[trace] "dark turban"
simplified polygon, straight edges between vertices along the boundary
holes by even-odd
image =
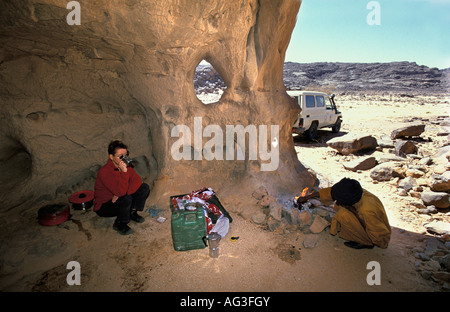
[[[351,206],[357,203],[361,199],[363,192],[363,190],[359,182],[356,180],[348,178],[344,178],[340,181],[331,187],[331,195],[333,199],[337,201],[338,204],[343,205]]]

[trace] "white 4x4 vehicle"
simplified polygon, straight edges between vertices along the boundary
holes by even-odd
[[[287,91],[288,94],[296,100],[300,107],[301,111],[294,124],[292,130],[293,133],[302,134],[306,134],[310,140],[317,139],[319,129],[327,127],[331,127],[333,133],[339,133],[342,121],[342,113],[338,111],[334,101],[334,93],[330,96],[324,93],[309,91]]]

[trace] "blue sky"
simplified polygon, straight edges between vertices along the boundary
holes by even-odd
[[[377,62],[410,61],[418,64],[442,69],[450,67],[450,0],[380,0],[376,1],[364,0],[303,0],[297,18],[297,23],[293,32],[289,46],[286,52],[285,60],[299,63],[320,62]],[[369,14],[369,21],[376,21],[375,17],[379,16],[379,25],[371,25],[366,21]],[[367,8],[369,2],[379,3],[379,11],[374,7]]]

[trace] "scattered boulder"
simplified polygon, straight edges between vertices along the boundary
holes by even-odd
[[[437,207],[437,208],[441,208],[445,209],[450,207],[450,196],[448,193],[442,192],[433,192],[429,191],[427,192],[423,192],[421,196],[421,198],[425,205],[433,205]]]
[[[378,141],[378,143],[379,147],[386,148],[393,148],[394,146],[394,141],[389,137],[391,136],[386,135],[382,135]]]
[[[269,206],[269,213],[271,217],[278,221],[281,221],[281,217],[282,213],[283,205],[277,201],[272,201]]]
[[[418,149],[416,145],[413,141],[407,140],[409,141],[399,140],[395,143],[395,155],[398,156],[402,157],[406,157],[407,154],[417,154]]]
[[[264,224],[266,220],[266,214],[265,214],[261,211],[259,211],[257,212],[251,216],[252,221],[257,224],[260,225]]]
[[[300,224],[300,216],[299,218],[300,213],[299,209],[287,209],[283,207],[282,211],[281,212],[281,217],[285,219],[286,220],[288,224],[297,225],[299,222]]]
[[[450,254],[445,255],[447,256],[442,257],[439,259],[439,263],[442,269],[443,269],[448,272],[450,272]]]
[[[341,137],[337,137],[327,141],[326,144],[330,147],[337,150],[340,154],[346,155],[353,154],[359,151],[368,150],[374,150],[378,145],[377,140],[373,136],[367,135],[349,133],[349,134],[345,135]]]
[[[430,184],[430,187],[432,191],[439,192],[446,192],[450,191],[450,171],[447,171],[441,175],[437,174],[432,176],[432,180]]]
[[[365,157],[359,158],[352,161],[346,162],[348,163],[343,164],[344,168],[348,170],[355,171],[362,170],[366,170],[374,168],[377,164],[376,158],[372,156],[367,156]]]
[[[307,210],[302,210],[299,215],[299,219],[301,223],[301,224],[305,225],[309,225],[311,224],[313,220],[313,216],[311,212]]]
[[[432,232],[430,233],[435,233],[439,235],[443,235],[445,234],[450,235],[450,223],[448,223],[441,221],[433,221],[429,223],[424,225],[427,231]]]
[[[373,180],[380,181],[388,181],[396,177],[403,178],[404,176],[402,165],[401,163],[393,162],[387,162],[389,163],[384,163],[380,164],[373,168],[370,174],[370,176]]]
[[[410,124],[412,125],[407,125],[400,128],[396,129],[391,132],[391,136],[390,136],[393,140],[398,138],[407,137],[419,136],[424,132],[425,128],[425,124]]]
[[[403,189],[406,191],[408,191],[412,189],[417,186],[417,183],[415,179],[411,177],[406,177],[406,178],[401,180],[398,185],[398,187]]]
[[[388,162],[401,162],[405,161],[405,158],[394,155],[388,154],[384,154],[380,156],[378,156],[376,157],[377,163],[380,164]]]

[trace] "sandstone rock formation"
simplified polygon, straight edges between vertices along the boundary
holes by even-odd
[[[66,200],[68,195],[81,189],[92,189],[97,170],[107,160],[107,144],[113,139],[120,139],[129,145],[130,156],[136,160],[136,170],[152,187],[152,201],[168,205],[168,196],[206,186],[217,190],[230,189],[243,192],[251,185],[263,185],[274,194],[299,190],[299,185],[312,186],[316,181],[297,160],[289,125],[299,109],[284,92],[283,67],[285,53],[301,2],[297,0],[167,1],[80,1],[81,25],[69,25],[66,18],[70,12],[65,1],[43,0],[21,0],[17,1],[2,1],[0,5],[0,90],[1,98],[0,149],[1,183],[3,188],[0,200],[0,209],[6,211],[18,208],[27,209],[57,200]],[[201,117],[203,129],[208,125],[218,125],[225,133],[226,125],[256,125],[279,125],[279,134],[274,139],[269,132],[260,142],[279,147],[279,162],[275,171],[262,171],[260,167],[269,161],[261,158],[229,161],[223,160],[175,160],[171,153],[172,146],[181,136],[173,136],[172,131],[176,125],[185,125],[194,133],[194,117]],[[211,63],[223,79],[227,88],[218,104],[205,105],[196,98],[193,83],[194,69],[204,59]],[[191,141],[188,147],[192,155],[202,156],[202,146],[210,139],[205,137],[201,145]],[[235,139],[233,144],[249,155],[249,146]]]

